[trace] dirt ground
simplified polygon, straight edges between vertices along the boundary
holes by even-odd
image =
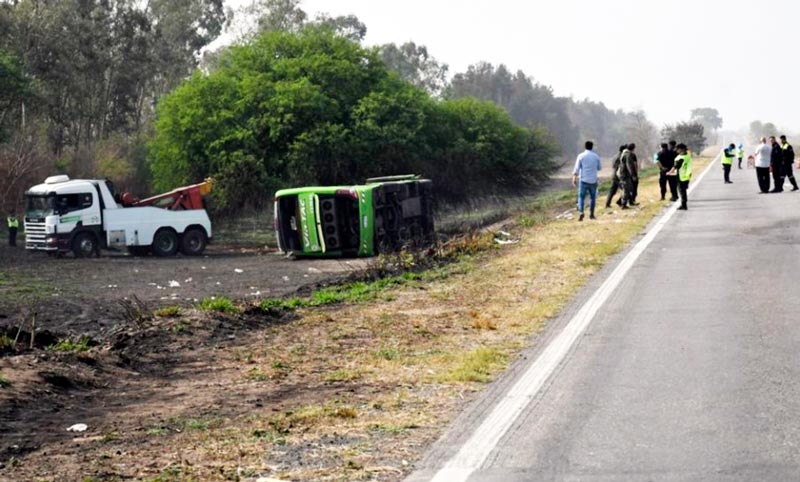
[[[237,300],[260,300],[265,298],[285,296],[306,287],[328,282],[362,269],[368,261],[361,259],[329,260],[291,260],[273,251],[225,246],[210,246],[205,255],[197,258],[179,256],[171,258],[135,257],[125,254],[104,252],[100,258],[76,259],[71,256],[55,260],[40,252],[32,252],[3,245],[0,249],[0,332],[17,327],[22,316],[36,315],[37,328],[68,336],[87,336],[101,338],[117,327],[123,313],[120,300],[137,298],[150,309],[171,305],[190,306],[205,298],[222,296]]]

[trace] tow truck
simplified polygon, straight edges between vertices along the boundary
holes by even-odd
[[[32,187],[26,192],[25,233],[25,246],[27,250],[44,251],[54,255],[60,255],[71,251],[77,257],[89,257],[99,255],[100,249],[126,249],[133,255],[153,254],[161,257],[172,256],[179,252],[189,257],[202,254],[212,237],[211,220],[203,206],[203,196],[211,191],[212,181],[182,187],[166,193],[140,200],[127,192],[116,196],[113,184],[107,180],[70,179],[67,175],[50,176],[41,184]]]
[[[433,185],[431,181],[414,175],[403,175],[368,179],[364,185],[306,187],[280,190],[275,194],[274,221],[278,244],[281,251],[300,257],[312,257],[373,256],[379,253],[395,251],[415,242],[424,242],[434,236],[433,207]]]

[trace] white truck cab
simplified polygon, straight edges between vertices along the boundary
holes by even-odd
[[[144,254],[151,250],[156,256],[172,256],[179,251],[186,255],[198,255],[203,252],[212,235],[210,219],[205,209],[172,210],[151,206],[124,207],[116,201],[112,184],[106,180],[70,180],[67,175],[48,177],[44,183],[32,187],[26,193],[27,202],[24,222],[26,249],[60,253],[71,251],[78,257],[87,257],[99,253],[99,249],[119,249],[126,248],[133,254]]]

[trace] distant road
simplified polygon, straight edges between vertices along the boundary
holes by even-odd
[[[800,481],[800,193],[758,194],[754,169],[733,170],[733,185],[724,185],[718,162],[690,195],[689,212],[676,211],[603,300],[592,296],[615,274],[609,266],[556,322],[546,339],[462,415],[446,436],[439,441],[409,481],[707,481]],[[542,382],[541,389],[526,393],[543,373],[532,373],[531,365],[547,366],[549,357],[590,301],[597,310],[560,359],[550,361],[554,368]]]

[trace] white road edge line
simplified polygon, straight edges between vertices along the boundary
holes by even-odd
[[[502,438],[560,364],[578,339],[585,331],[598,311],[605,303],[618,286],[635,262],[661,231],[677,210],[678,204],[676,201],[646,235],[635,245],[598,289],[580,309],[506,394],[470,437],[455,456],[446,462],[430,482],[466,482],[473,472],[480,468]],[[689,189],[690,194],[722,156],[718,155],[692,184]]]

